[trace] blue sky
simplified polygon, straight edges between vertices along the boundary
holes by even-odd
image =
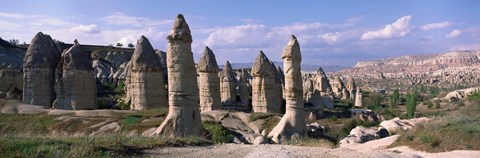
[[[260,50],[264,51],[269,58],[276,61],[281,61],[280,57],[281,51],[287,43],[290,34],[295,34],[300,42],[304,63],[308,64],[353,66],[357,61],[369,60],[406,55],[440,53],[456,50],[480,49],[480,1],[466,0],[404,0],[400,1],[380,0],[323,1],[289,0],[282,1],[278,0],[247,0],[239,1],[229,0],[217,1],[205,0],[155,1],[89,0],[75,1],[71,0],[13,1],[0,1],[3,7],[0,11],[0,37],[7,39],[15,38],[29,43],[32,37],[39,31],[49,34],[56,39],[68,42],[78,39],[80,43],[88,44],[105,45],[120,42],[126,44],[135,42],[141,35],[145,35],[157,49],[165,50],[167,43],[165,36],[169,33],[174,17],[179,13],[183,13],[191,29],[194,40],[192,47],[196,61],[207,44],[213,50],[220,64],[228,60],[233,63],[242,62],[252,62]]]

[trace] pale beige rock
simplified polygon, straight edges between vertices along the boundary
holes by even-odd
[[[215,56],[212,51],[209,47],[205,47],[204,51],[198,63],[197,70],[199,75],[198,77],[199,93],[200,107],[200,111],[206,111],[219,110],[222,108],[220,92],[220,83],[218,74],[219,70],[217,62]]]
[[[335,76],[335,78],[332,83],[331,85],[332,89],[332,91],[334,95],[335,98],[343,99],[345,94],[343,93],[345,88],[344,84],[340,77],[341,76]]]
[[[230,63],[227,60],[222,71],[220,75],[220,83],[221,98],[222,104],[227,105],[233,105],[236,101],[236,82],[235,73],[234,73]]]
[[[280,113],[280,105],[273,104],[276,98],[282,96],[276,96],[274,91],[275,89],[275,68],[271,65],[269,60],[261,50],[255,61],[252,67],[251,73],[253,77],[252,84],[252,102],[253,112],[261,112]]]
[[[55,81],[55,69],[58,63],[60,53],[57,48],[51,37],[40,32],[33,38],[24,58],[23,68],[24,74],[23,103],[37,105],[42,106],[46,108],[52,108],[52,103],[55,99],[54,85]]]
[[[279,66],[275,66],[275,65],[271,60],[270,63],[274,69],[275,71],[275,76],[274,89],[273,93],[274,93],[273,105],[276,105],[280,107],[282,106],[283,96],[283,91],[284,87],[283,84],[284,80],[284,76],[283,72]]]
[[[285,74],[285,86],[286,108],[286,112],[280,121],[272,130],[268,135],[274,142],[279,143],[300,137],[304,136],[306,134],[306,130],[305,113],[303,99],[303,88],[302,83],[301,68],[300,64],[302,59],[301,56],[300,47],[296,37],[292,35],[287,45],[283,50],[282,54],[282,58],[284,62]]]
[[[424,123],[430,120],[429,118],[425,117],[409,119],[401,119],[397,117],[397,118],[392,119],[390,120],[382,121],[380,124],[381,127],[385,128],[391,133],[397,133],[401,131],[406,131],[411,129],[418,124],[423,123]]]
[[[57,68],[57,77],[55,86],[57,99],[55,101],[52,107],[56,109],[75,110],[90,110],[97,109],[97,96],[96,81],[93,70],[92,63],[90,56],[83,50],[81,45],[75,39],[75,44],[62,54],[59,64]]]
[[[357,107],[363,107],[363,93],[360,87],[357,87],[355,99],[355,103],[354,106]]]
[[[182,14],[178,14],[174,24],[171,33],[166,37],[169,42],[167,52],[168,81],[169,103],[169,112],[165,120],[154,133],[167,136],[175,137],[198,136],[202,127],[199,109],[199,98],[198,93],[199,93],[197,81],[197,75],[191,49],[192,38],[190,30]]]
[[[240,104],[246,107],[250,106],[249,105],[249,102],[250,90],[247,79],[242,75],[241,74],[238,80],[238,87],[239,99]]]
[[[128,77],[126,79],[125,85],[127,92],[128,98],[127,102],[130,101],[130,108],[133,110],[145,110],[155,108],[166,107],[167,103],[167,97],[164,82],[162,69],[160,61],[149,41],[146,37],[142,36],[137,42],[134,52],[129,65],[127,68],[129,73]]]
[[[348,76],[347,79],[347,84],[345,85],[347,90],[348,90],[349,96],[349,98],[354,100],[356,95],[356,88],[357,90],[354,78],[352,76]]]

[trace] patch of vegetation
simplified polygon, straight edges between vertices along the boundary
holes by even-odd
[[[372,92],[374,93],[370,93],[365,99],[366,104],[368,108],[372,110],[376,110],[380,108],[381,106],[383,97],[382,96],[380,93]]]
[[[212,144],[211,142],[200,138],[190,137],[186,138],[174,139],[162,137],[143,137],[139,136],[135,137],[117,136],[106,136],[104,137],[26,137],[0,137],[0,157],[114,157],[137,156],[141,156],[145,150],[160,147],[178,146],[197,145],[207,145]]]
[[[43,114],[28,115],[18,114],[13,115],[5,114],[0,114],[0,135],[4,136],[7,135],[17,134],[30,135],[34,134],[36,135],[41,134],[45,134],[49,133],[49,127],[54,124],[58,122],[54,116],[47,115]]]
[[[407,109],[406,107],[407,117],[409,118],[413,118],[416,110],[416,103],[417,95],[414,91],[414,93],[408,93],[407,96]]]
[[[202,123],[203,128],[207,131],[208,131],[207,138],[211,138],[215,143],[229,143],[233,142],[233,135],[224,127],[222,125],[212,121],[206,121]]]
[[[297,141],[292,141],[291,140],[290,145],[304,146],[317,147],[321,147],[333,149],[333,148],[337,147],[336,144],[336,142],[333,142],[326,139],[318,138],[303,137]]]
[[[415,149],[430,152],[442,152],[456,150],[480,150],[480,114],[480,104],[475,103],[472,105],[467,105],[458,110],[441,116],[441,115],[424,124],[420,124],[413,129],[400,135],[396,142],[390,146],[397,146],[406,145]]]
[[[277,125],[280,120],[280,118],[276,117],[270,117],[266,119],[262,127],[263,127],[263,129],[267,132],[265,133],[270,133],[271,130]]]

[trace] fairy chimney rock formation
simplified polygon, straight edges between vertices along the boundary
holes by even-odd
[[[23,64],[24,79],[23,96],[23,103],[37,105],[42,106],[46,108],[52,108],[52,103],[55,99],[54,85],[55,81],[55,69],[58,63],[60,57],[60,53],[57,48],[54,42],[50,36],[39,32],[32,40],[26,53]]]
[[[315,85],[315,89],[320,91],[321,92],[326,93],[327,89],[327,88],[331,88],[331,86],[327,77],[325,73],[321,67],[320,66],[316,73],[315,79],[316,79]]]
[[[154,133],[171,137],[177,137],[198,136],[202,127],[201,123],[199,107],[199,93],[197,81],[197,75],[193,58],[193,54],[191,50],[192,37],[189,27],[184,18],[180,13],[176,18],[170,34],[166,37],[168,41],[167,56],[168,78],[169,112],[164,121],[157,129]]]
[[[132,110],[145,110],[155,108],[166,107],[167,103],[167,98],[162,68],[161,63],[155,51],[147,38],[143,36],[141,36],[137,43],[133,54],[130,63],[127,68],[129,73],[126,79],[127,95],[129,95],[130,102],[130,106]]]
[[[238,81],[238,85],[239,101],[242,106],[247,107],[249,106],[249,100],[250,92],[248,82],[246,78],[245,78],[243,74],[239,76]]]
[[[363,105],[363,96],[362,91],[360,87],[357,87],[356,91],[355,100],[355,107],[362,107]]]
[[[252,84],[252,102],[253,112],[261,112],[280,113],[280,105],[273,104],[275,101],[276,97],[282,97],[280,96],[275,96],[275,93],[272,91],[275,91],[275,77],[276,69],[271,65],[270,61],[262,51],[260,51],[252,67],[251,72],[252,77],[253,75]]]
[[[230,63],[227,60],[222,71],[220,75],[220,81],[221,85],[220,86],[221,96],[221,100],[223,104],[227,105],[231,105],[235,103],[236,101],[236,82],[235,73],[234,73]]]
[[[88,110],[97,109],[97,102],[96,81],[94,71],[93,73],[92,61],[89,55],[83,50],[81,46],[77,40],[74,41],[75,44],[63,53],[60,59],[60,62],[57,68],[57,73],[56,86],[55,86],[57,98],[52,107],[58,109],[73,110]]]
[[[343,99],[345,94],[343,94],[343,89],[345,89],[345,86],[343,82],[339,76],[335,76],[335,77],[332,84],[331,85],[333,94],[334,92],[334,97],[339,99]]]
[[[286,112],[280,121],[272,130],[269,135],[275,143],[280,143],[285,140],[297,139],[305,135],[306,131],[306,126],[304,105],[303,98],[303,90],[301,70],[301,66],[300,66],[302,58],[301,57],[300,47],[296,37],[292,35],[287,45],[283,50],[281,59],[282,58],[284,62],[285,74],[285,90],[286,108]]]
[[[355,82],[354,78],[352,76],[348,76],[347,80],[347,84],[345,85],[347,90],[348,90],[349,94],[351,99],[355,99],[356,89],[357,88]]]
[[[198,63],[197,70],[199,74],[198,79],[199,92],[200,108],[201,111],[205,111],[220,110],[222,105],[221,104],[220,87],[220,83],[218,74],[219,70],[217,62],[215,56],[212,51],[209,47],[205,47],[202,55]]]

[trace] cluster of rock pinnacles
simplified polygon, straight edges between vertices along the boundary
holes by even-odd
[[[199,135],[201,128],[200,111],[220,110],[225,107],[242,107],[247,108],[251,105],[252,112],[285,113],[280,122],[269,134],[273,141],[278,142],[295,137],[300,137],[306,133],[305,122],[306,114],[311,118],[321,114],[323,108],[333,108],[333,98],[355,100],[355,106],[362,106],[362,94],[360,88],[356,87],[354,79],[349,77],[346,86],[338,75],[331,86],[324,71],[320,67],[316,74],[302,74],[300,64],[302,60],[299,43],[293,34],[281,55],[284,71],[274,63],[260,50],[250,72],[243,69],[236,73],[228,61],[224,64],[224,68],[220,71],[212,49],[206,47],[196,67],[191,49],[192,37],[189,27],[183,16],[179,14],[176,18],[171,33],[167,36],[168,44],[166,56],[162,57],[157,54],[148,39],[143,36],[138,40],[133,54],[125,69],[125,102],[129,102],[131,110],[147,110],[152,108],[169,107],[169,112],[165,120],[153,134],[157,134],[178,137]],[[24,82],[23,103],[43,106],[47,108],[78,110],[97,109],[96,90],[96,77],[93,72],[92,60],[89,54],[82,50],[82,46],[75,40],[73,46],[63,52],[59,51],[50,36],[39,32],[33,39],[26,53],[23,66]],[[311,106],[303,107],[309,102]]]

